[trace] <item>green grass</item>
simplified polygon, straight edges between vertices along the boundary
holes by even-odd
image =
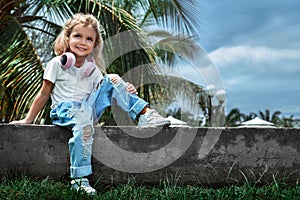
[[[94,186],[98,191],[97,195],[93,197],[90,197],[82,193],[78,193],[70,190],[70,186],[69,181],[66,180],[57,182],[47,178],[42,180],[36,180],[25,176],[9,177],[4,176],[0,182],[0,199],[31,199],[29,200],[39,199],[105,199],[109,200],[116,199],[126,200],[131,199],[148,199],[146,200],[156,199],[160,200],[165,199],[181,199],[229,199],[240,199],[244,200],[253,199],[289,199],[287,200],[299,199],[300,195],[300,183],[298,182],[293,184],[279,183],[275,181],[267,185],[257,186],[254,184],[246,183],[240,186],[231,184],[216,189],[199,186],[185,186],[173,185],[166,182],[163,182],[155,186],[136,185],[132,180],[126,184],[102,186],[97,182]]]

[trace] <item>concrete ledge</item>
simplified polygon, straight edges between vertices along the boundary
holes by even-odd
[[[99,180],[105,184],[127,182],[129,177],[134,177],[137,183],[150,184],[156,184],[163,180],[168,179],[168,181],[186,184],[218,185],[227,182],[241,183],[247,181],[265,183],[283,179],[287,182],[296,182],[300,177],[300,129],[282,128],[199,128],[195,127],[175,128],[165,128],[161,130],[156,128],[120,127],[96,127],[96,131],[93,152],[93,174],[90,178],[94,181]],[[4,172],[23,173],[35,177],[43,178],[48,176],[54,179],[68,178],[69,172],[68,140],[72,134],[69,130],[54,126],[20,125],[1,124],[0,129],[0,170]],[[171,143],[180,134],[178,141],[187,145],[187,149],[180,158],[162,168],[158,166],[156,171],[141,172],[151,165],[147,159],[153,160],[153,156],[144,156],[145,160],[134,160],[140,157],[131,157],[130,161],[121,153],[117,154],[106,144],[112,144],[126,152],[131,152],[145,155],[149,152],[160,152],[155,156],[162,166],[167,160],[163,157],[167,154],[176,157],[176,152],[180,152],[183,147],[176,147],[177,143]],[[113,168],[102,163],[110,160],[113,164]],[[146,164],[139,169],[138,162]],[[118,169],[121,165],[127,172]],[[167,150],[163,147],[172,144]],[[187,138],[192,138],[190,145]]]

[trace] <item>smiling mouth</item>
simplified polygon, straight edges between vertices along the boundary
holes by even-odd
[[[86,51],[87,49],[86,48],[78,47],[76,48],[80,51]]]

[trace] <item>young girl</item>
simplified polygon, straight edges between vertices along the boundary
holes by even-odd
[[[10,122],[16,124],[31,124],[50,96],[52,101],[50,116],[53,120],[53,124],[70,128],[73,133],[73,137],[68,141],[70,157],[70,172],[72,188],[77,190],[83,190],[87,193],[93,195],[97,191],[89,185],[89,181],[86,177],[92,173],[91,160],[92,145],[94,132],[94,126],[103,113],[105,108],[111,105],[111,99],[114,98],[120,107],[127,112],[133,120],[139,118],[138,126],[168,126],[171,122],[159,115],[155,110],[148,108],[148,103],[136,95],[136,88],[131,84],[126,83],[117,75],[107,75],[103,76],[97,66],[101,56],[103,43],[100,27],[98,20],[93,15],[79,13],[74,15],[72,19],[68,20],[54,44],[54,49],[57,56],[48,63],[44,73],[42,86],[31,107],[25,118],[21,120]]]

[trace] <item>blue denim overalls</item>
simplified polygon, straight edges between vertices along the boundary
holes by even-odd
[[[87,99],[82,102],[61,102],[50,111],[50,116],[53,120],[53,124],[70,128],[73,133],[73,137],[68,141],[70,157],[70,174],[71,178],[77,178],[86,176],[92,173],[91,161],[92,147],[94,131],[94,125],[104,112],[105,108],[111,105],[112,98],[116,99],[117,103],[124,111],[128,112],[131,118],[135,120],[138,115],[148,103],[134,94],[126,92],[127,85],[122,79],[116,84],[111,82],[109,75],[105,75],[99,88],[95,88]]]

